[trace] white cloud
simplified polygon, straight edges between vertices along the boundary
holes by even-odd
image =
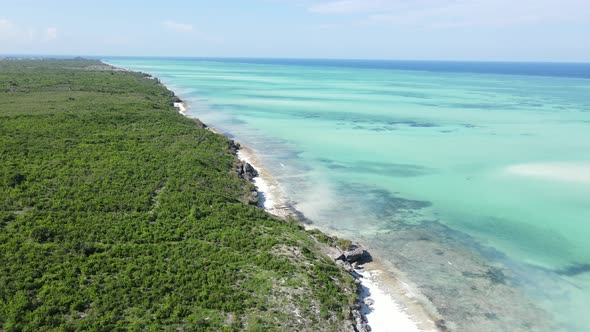
[[[45,41],[49,41],[53,40],[57,38],[58,32],[57,28],[53,27],[48,27],[45,31],[44,39]]]
[[[590,0],[516,0],[416,0],[412,1],[398,0],[337,0],[335,1],[317,1],[308,7],[309,11],[320,14],[340,15],[344,14],[362,16],[368,23],[377,24],[410,25],[435,28],[448,27],[484,26],[501,27],[509,25],[521,24],[547,23],[568,21],[572,22],[590,20]]]
[[[322,2],[313,4],[309,7],[309,11],[316,13],[329,14],[352,14],[366,12],[370,12],[374,11],[379,10],[387,5],[387,1],[379,0],[339,0],[337,1]]]
[[[210,34],[199,29],[190,24],[170,20],[161,22],[162,27],[168,30],[187,34],[184,37],[189,37],[194,40],[198,40],[207,42],[218,43],[222,42],[222,38],[218,36]]]
[[[5,30],[10,29],[15,25],[9,20],[4,18],[0,18],[0,31],[4,31]]]
[[[0,40],[4,40],[12,38],[15,33],[15,26],[10,20],[2,18],[0,18]]]
[[[30,41],[34,39],[36,35],[36,30],[33,28],[28,28],[26,31],[25,35],[25,39]]]
[[[46,42],[51,41],[56,39],[58,30],[54,27],[49,27],[43,30],[43,34],[38,34],[36,29],[32,27],[20,26],[5,18],[0,18],[0,40],[21,44],[25,43],[45,41]]]
[[[163,26],[167,29],[176,31],[181,32],[185,32],[192,31],[194,27],[190,24],[183,23],[172,21],[168,20],[170,21],[166,21],[162,22],[162,26]]]

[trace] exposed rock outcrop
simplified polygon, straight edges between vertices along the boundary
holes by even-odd
[[[366,254],[366,251],[359,246],[357,247],[352,249],[344,252],[343,254],[345,259],[348,263],[354,263],[358,261],[363,258]]]
[[[355,283],[360,286],[358,287],[359,297],[354,304],[350,308],[350,314],[353,330],[357,332],[370,332],[371,330],[366,318],[363,314],[361,308],[364,303],[360,293],[361,291],[360,284],[361,286],[360,275],[355,271],[363,268],[362,264],[371,260],[369,253],[358,244],[353,243],[344,251],[340,250],[337,246],[333,245],[328,249],[329,251],[328,255],[333,259],[335,263],[351,274],[355,279]]]
[[[354,331],[357,332],[370,332],[371,330],[370,326],[368,325],[366,317],[362,314],[360,301],[357,301],[351,308],[351,319],[353,326]]]
[[[246,180],[251,181],[257,176],[258,176],[258,173],[249,163],[245,162],[239,162],[237,165],[237,172],[240,177]]]
[[[239,161],[236,166],[235,170],[239,177],[250,182],[253,182],[254,178],[259,175],[258,171],[250,164],[244,161]],[[260,195],[255,185],[251,185],[249,194],[246,198],[247,203],[250,205],[259,205],[260,201]],[[235,156],[240,148],[240,144],[232,140],[229,140],[229,148]]]
[[[256,191],[251,191],[249,196],[248,199],[248,204],[251,205],[258,205],[260,199],[259,197],[259,193]]]
[[[348,246],[347,250],[342,250],[334,246],[330,255],[336,263],[341,262],[345,262],[349,264],[354,264],[360,267],[370,256],[367,251],[362,248],[359,244],[353,243]]]
[[[344,268],[347,272],[353,272],[354,270],[353,266],[348,262],[344,260],[335,260],[335,263],[340,266]]]
[[[229,147],[232,152],[233,155],[237,155],[237,153],[241,146],[240,145],[240,144],[233,140],[229,140]]]

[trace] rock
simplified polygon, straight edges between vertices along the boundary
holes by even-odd
[[[358,309],[352,309],[351,311],[353,326],[354,331],[359,332],[370,332],[371,330],[370,326],[367,323],[365,318],[361,313],[360,308]]]
[[[233,140],[229,140],[229,147],[233,154],[236,155],[238,150],[240,149],[240,144],[236,142]]]
[[[250,195],[248,199],[248,204],[251,205],[257,205],[259,201],[259,195],[257,191],[254,191],[250,192]]]
[[[252,181],[257,175],[258,177],[258,172],[248,163],[244,162],[239,162],[237,166],[237,172],[240,177],[249,181]]]
[[[207,127],[208,126],[199,120],[195,118],[191,120],[199,127],[203,129],[206,129]]]
[[[446,326],[446,321],[442,319],[438,319],[435,323],[436,327],[440,330],[438,331],[444,332],[449,331],[449,329],[447,325]]]
[[[347,272],[349,272],[353,271],[353,267],[352,266],[349,262],[341,260],[335,260],[336,264],[343,267]]]
[[[343,252],[340,252],[337,256],[333,258],[335,262],[336,261],[346,261],[345,256]]]
[[[356,317],[355,322],[355,324],[357,328],[357,330],[362,331],[362,328],[361,328],[363,324],[364,323],[360,317]]]
[[[258,174],[256,170],[248,163],[245,163],[244,170],[247,173],[251,173],[256,175]]]
[[[356,262],[362,258],[365,254],[365,250],[364,250],[360,247],[356,247],[356,248],[344,252],[344,255],[347,262],[352,263]]]

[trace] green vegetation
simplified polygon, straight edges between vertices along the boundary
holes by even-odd
[[[352,245],[352,241],[345,239],[339,238],[335,236],[329,236],[317,229],[310,229],[306,231],[319,242],[328,245],[328,246],[337,248],[343,251],[349,250]]]
[[[115,330],[343,330],[355,290],[353,280],[320,252],[318,243],[296,223],[277,220],[258,208],[246,205],[250,184],[237,176],[233,170],[236,164],[228,139],[200,127],[193,121],[182,116],[171,106],[174,95],[157,81],[139,73],[113,70],[96,60],[47,60],[43,61],[0,61],[0,330],[12,331],[73,330],[110,331]]]

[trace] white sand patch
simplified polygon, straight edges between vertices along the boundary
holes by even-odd
[[[174,102],[174,107],[176,107],[179,111],[179,113],[185,116],[187,116],[187,108],[184,102]]]
[[[519,164],[510,166],[505,169],[506,173],[514,175],[539,178],[551,180],[572,182],[581,183],[590,183],[590,162],[548,162],[546,163],[537,163]]]
[[[361,296],[364,297],[364,301],[367,305],[363,305],[362,311],[366,318],[372,332],[387,332],[391,331],[400,332],[414,332],[421,331],[418,327],[417,323],[413,321],[398,303],[380,287],[379,283],[375,278],[382,272],[377,270],[359,272],[363,277],[361,281],[363,288]]]

